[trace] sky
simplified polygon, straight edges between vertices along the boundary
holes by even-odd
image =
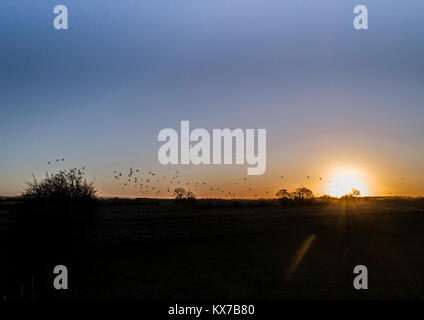
[[[424,2],[419,0],[392,1],[220,0],[143,0],[63,0],[45,1],[1,0],[0,8],[0,195],[19,195],[32,176],[43,177],[46,172],[85,166],[88,179],[94,180],[100,196],[165,196],[173,175],[178,171],[181,185],[208,182],[207,186],[196,190],[199,196],[221,196],[224,190],[244,197],[271,196],[280,188],[292,189],[304,185],[319,195],[334,192],[338,171],[356,172],[355,179],[361,180],[362,195],[424,195],[424,128],[424,18]],[[169,168],[158,163],[158,132],[165,128],[179,129],[181,120],[189,120],[191,128],[204,128],[210,131],[215,128],[263,128],[267,130],[267,171],[261,176],[246,176],[246,165],[174,165]],[[149,170],[162,178],[154,189],[142,190],[115,178],[115,171],[126,174],[130,168],[140,169],[147,179]],[[53,8],[60,3],[68,7],[69,30],[53,29]],[[358,3],[368,7],[368,30],[353,29],[353,9]]]

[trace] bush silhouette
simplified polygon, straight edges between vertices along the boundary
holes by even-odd
[[[96,191],[92,182],[87,182],[82,171],[76,169],[72,169],[68,171],[59,171],[61,172],[48,175],[40,182],[34,177],[32,182],[27,182],[27,187],[23,195],[24,200],[52,202],[89,202],[96,199]]]
[[[12,214],[14,226],[11,230],[9,251],[7,257],[11,264],[15,265],[16,276],[25,282],[32,277],[43,279],[45,275],[51,273],[51,265],[61,264],[72,265],[74,255],[83,249],[82,244],[86,244],[89,229],[95,218],[97,202],[95,189],[93,183],[86,180],[83,171],[76,169],[46,175],[40,182],[34,176],[33,181],[27,183],[27,187],[23,193],[19,204],[15,205]]]
[[[39,181],[34,177],[32,182],[27,182],[27,187],[22,196],[22,201],[15,209],[14,215],[16,236],[18,234],[19,242],[23,242],[26,246],[39,245],[55,245],[70,244],[83,238],[86,232],[88,225],[92,222],[95,215],[97,203],[96,192],[93,183],[87,181],[82,171],[77,169],[72,169],[68,171],[60,171],[59,173],[47,174],[45,178]]]

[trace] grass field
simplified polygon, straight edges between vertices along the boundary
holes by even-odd
[[[39,262],[43,266],[31,276],[36,284],[23,284],[25,293],[20,292],[19,286],[24,280],[20,279],[12,260],[3,262],[1,279],[8,279],[8,288],[3,290],[3,295],[12,298],[28,297],[32,298],[91,299],[382,299],[424,299],[424,202],[420,200],[383,200],[369,199],[357,201],[332,201],[327,204],[282,207],[277,205],[232,207],[227,205],[197,206],[185,208],[168,201],[145,203],[127,201],[103,202],[87,237],[72,250],[72,257],[69,261],[69,290],[58,293],[51,290],[53,264]],[[353,287],[353,267],[364,264],[368,269],[369,289],[357,291]],[[3,241],[1,246],[11,253],[13,246]],[[7,225],[4,211],[2,225]]]

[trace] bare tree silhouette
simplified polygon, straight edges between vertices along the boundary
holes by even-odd
[[[290,199],[291,197],[290,191],[289,193],[287,189],[280,189],[275,195],[277,198],[282,199]]]
[[[292,194],[293,194],[293,198],[303,200],[308,199],[312,199],[313,197],[313,192],[309,189],[305,187],[301,187],[296,189],[295,190]]]

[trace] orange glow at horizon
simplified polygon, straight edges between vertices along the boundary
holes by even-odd
[[[358,189],[361,196],[400,196],[405,195],[420,196],[420,177],[412,178],[408,175],[398,174],[392,169],[389,174],[383,164],[378,167],[356,161],[349,162],[327,159],[323,159],[324,161],[306,169],[277,166],[272,167],[262,176],[246,176],[244,168],[232,166],[215,168],[195,167],[186,168],[181,166],[169,169],[158,167],[140,170],[140,172],[131,177],[114,179],[112,174],[110,181],[106,176],[106,181],[97,180],[99,195],[109,197],[117,196],[122,197],[172,198],[172,191],[179,186],[195,193],[197,198],[252,199],[268,199],[275,198],[276,192],[281,189],[285,189],[291,192],[300,187],[305,187],[313,191],[315,196],[329,195],[335,197],[339,197],[352,193],[352,189]],[[151,169],[157,176],[148,175]],[[123,172],[124,176],[129,173],[124,170],[118,170]],[[136,183],[134,180],[136,175],[138,179]],[[405,193],[406,188],[411,190]]]
[[[361,196],[371,196],[371,188],[370,184],[369,179],[366,174],[357,168],[353,167],[339,167],[332,170],[331,175],[331,180],[327,183],[329,183],[328,194],[334,197],[341,197],[348,194],[352,193],[353,189],[359,190]]]

